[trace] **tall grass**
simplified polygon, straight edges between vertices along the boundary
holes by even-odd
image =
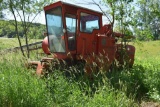
[[[4,107],[8,106],[17,107],[24,106],[29,107],[27,106],[34,107],[41,107],[60,106],[60,107],[67,106],[65,107],[72,106],[81,106],[79,107],[86,106],[90,107],[93,106],[101,107],[103,106],[120,107],[118,106],[127,107],[133,105],[137,106],[133,99],[128,98],[125,93],[126,92],[116,90],[108,84],[108,78],[106,77],[102,78],[98,78],[91,82],[88,78],[80,76],[78,79],[73,76],[68,77],[64,75],[63,71],[55,70],[51,75],[50,73],[47,77],[41,78],[37,77],[37,76],[32,74],[33,69],[26,69],[24,65],[25,61],[20,55],[15,54],[13,54],[4,55],[4,57],[1,57],[0,68],[0,102],[0,106]],[[13,55],[9,57],[8,56],[8,55]]]
[[[9,106],[14,107],[22,107],[20,106],[29,107],[69,107],[71,106],[82,107],[135,107],[140,106],[141,101],[153,101],[160,102],[160,77],[159,79],[160,73],[160,58],[159,54],[150,55],[150,57],[137,57],[136,55],[134,67],[129,69],[127,68],[123,69],[119,70],[120,69],[115,69],[111,72],[104,73],[104,72],[95,75],[93,80],[87,77],[82,73],[75,74],[74,72],[82,72],[83,69],[80,69],[79,65],[75,66],[71,66],[66,69],[54,69],[51,74],[46,75],[46,77],[39,77],[34,74],[35,69],[27,69],[25,66],[26,60],[19,54],[10,53],[2,56],[0,56],[0,106],[3,107]],[[67,71],[73,75],[66,76],[66,71]],[[142,53],[137,53],[135,54],[139,55]]]
[[[49,106],[52,102],[51,98],[49,94],[47,88],[46,90],[45,82],[33,75],[25,68],[24,64],[24,60],[20,59],[23,58],[16,55],[12,55],[11,57],[8,57],[4,55],[3,59],[1,56],[0,69],[0,106],[2,107],[6,107],[10,106],[14,107],[27,106],[25,107],[32,106],[36,106],[40,107]],[[9,53],[8,55],[10,55]]]

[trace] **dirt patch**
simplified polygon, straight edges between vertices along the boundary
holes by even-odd
[[[150,102],[142,102],[141,105],[141,107],[160,107],[160,103]]]

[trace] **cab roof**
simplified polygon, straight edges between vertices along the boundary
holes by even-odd
[[[59,1],[57,2],[56,2],[47,6],[44,7],[44,11],[46,11],[55,7],[61,6],[64,7],[68,7],[72,8],[76,10],[81,9],[88,11],[95,12],[95,13],[103,15],[103,13],[101,12],[90,9],[79,6],[72,4],[60,1]]]

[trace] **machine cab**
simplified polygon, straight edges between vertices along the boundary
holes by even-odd
[[[48,43],[50,52],[56,54],[57,57],[63,59],[67,58],[67,54],[70,53],[73,57],[77,55],[78,54],[86,54],[90,52],[96,51],[95,47],[96,49],[95,43],[97,42],[95,36],[97,31],[95,30],[100,30],[100,29],[102,26],[102,13],[98,12],[96,12],[80,7],[69,4],[60,1],[45,7],[44,8],[46,20],[46,25],[48,37]]]

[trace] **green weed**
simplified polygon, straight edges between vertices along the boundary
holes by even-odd
[[[41,78],[33,74],[34,69],[29,69],[25,68],[26,59],[21,56],[21,54],[15,53],[11,53],[5,54],[0,56],[0,106],[3,107],[9,106],[14,107],[22,107],[20,106],[29,107],[70,107],[72,106],[81,107],[135,107],[140,106],[141,101],[151,101],[160,102],[160,58],[159,51],[154,52],[150,52],[146,46],[154,44],[155,48],[159,46],[153,42],[149,42],[140,50],[138,46],[141,46],[136,44],[137,50],[134,66],[128,70],[128,68],[122,69],[115,69],[111,72],[102,72],[92,75],[95,77],[92,79],[87,77],[83,71],[83,65],[79,64],[75,66],[70,66],[65,69],[61,69],[60,65],[57,69],[51,67],[52,73],[45,76]],[[152,49],[155,50],[156,48]]]

